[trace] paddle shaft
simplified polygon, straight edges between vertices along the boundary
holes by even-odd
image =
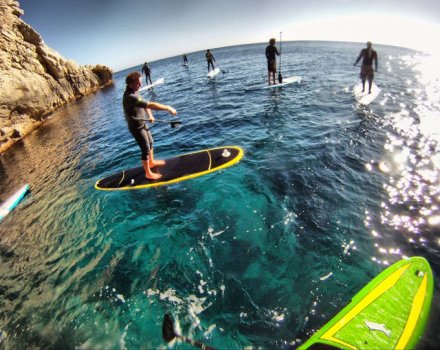
[[[220,69],[223,74],[227,73],[227,71],[223,70],[217,62],[216,60],[215,62],[216,66]]]
[[[282,32],[280,32],[280,55],[279,72],[278,79],[279,83],[282,83],[281,65],[282,59]]]
[[[169,121],[165,120],[155,119],[155,122],[168,123],[181,123],[181,122],[177,120],[175,121]]]
[[[182,124],[181,121],[175,120],[177,121],[169,121],[165,120],[155,119],[154,123],[155,122],[166,123],[173,125]],[[132,118],[132,119],[140,121],[149,121],[148,119],[140,118]]]

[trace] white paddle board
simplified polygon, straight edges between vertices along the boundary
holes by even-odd
[[[356,84],[353,89],[353,94],[356,100],[359,104],[367,105],[369,104],[377,98],[381,90],[380,89],[373,81],[371,92],[372,93],[368,93],[368,80],[365,84],[365,90],[366,91],[362,92],[362,83]]]
[[[288,85],[295,83],[300,83],[302,79],[300,76],[291,76],[293,77],[284,78],[282,79],[282,83],[272,84],[274,85],[268,85],[256,86],[245,89],[245,91],[253,91],[263,89],[270,89],[282,87]]]
[[[207,75],[207,77],[212,78],[219,74],[221,70],[219,69],[221,68],[216,67],[215,69],[210,71]]]
[[[155,81],[151,84],[145,86],[139,89],[139,91],[141,91],[150,90],[159,85],[160,85],[164,84],[165,80],[164,78],[161,78]]]
[[[12,195],[7,199],[0,205],[0,221],[14,209],[25,195],[26,193],[29,189],[29,185],[26,184],[19,189]]]
[[[285,86],[291,84],[296,83],[300,83],[302,79],[300,76],[291,76],[293,77],[284,78],[282,79],[282,83],[272,84],[274,85],[268,85],[262,88],[276,88]]]

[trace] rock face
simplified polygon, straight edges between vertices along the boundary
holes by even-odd
[[[66,103],[113,83],[111,70],[104,66],[80,66],[71,60],[66,60],[55,51],[47,46],[39,34],[30,26],[19,18],[23,13],[17,0],[0,0],[0,143],[0,152],[2,152],[15,142],[34,129],[42,123],[45,115]]]

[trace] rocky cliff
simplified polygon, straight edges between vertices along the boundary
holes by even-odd
[[[7,149],[12,144],[37,127],[44,121],[44,116],[66,103],[113,83],[111,70],[104,66],[80,66],[71,60],[67,60],[46,45],[40,35],[29,25],[19,19],[23,12],[17,0],[0,0],[0,147],[0,153]]]

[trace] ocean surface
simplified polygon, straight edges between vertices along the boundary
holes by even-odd
[[[167,187],[132,191],[105,192],[94,189],[95,181],[118,171],[140,165],[140,151],[127,129],[121,106],[125,75],[143,65],[115,73],[115,85],[81,99],[53,113],[44,126],[22,140],[0,157],[0,201],[26,182],[32,191],[0,224],[0,349],[136,349],[167,348],[161,334],[164,313],[172,314],[181,333],[220,349],[294,349],[334,316],[370,280],[389,265],[407,256],[423,256],[430,262],[435,276],[435,287],[430,318],[420,348],[437,349],[440,339],[440,85],[438,60],[409,49],[375,45],[380,60],[376,81],[382,92],[370,106],[357,106],[352,94],[353,86],[359,82],[359,67],[352,66],[364,44],[325,42],[289,42],[282,45],[282,76],[300,75],[303,81],[283,88],[244,91],[248,88],[266,84],[265,44],[246,45],[212,50],[223,72],[214,79],[208,79],[204,52],[189,53],[189,68],[182,67],[181,56],[150,62],[153,80],[164,77],[165,84],[143,94],[144,98],[175,106],[182,125],[176,128],[157,123],[152,127],[157,159],[223,145],[240,145],[246,153],[239,164],[221,171]],[[166,112],[156,112],[156,119],[171,118]],[[190,345],[176,344],[179,349],[191,349]]]

